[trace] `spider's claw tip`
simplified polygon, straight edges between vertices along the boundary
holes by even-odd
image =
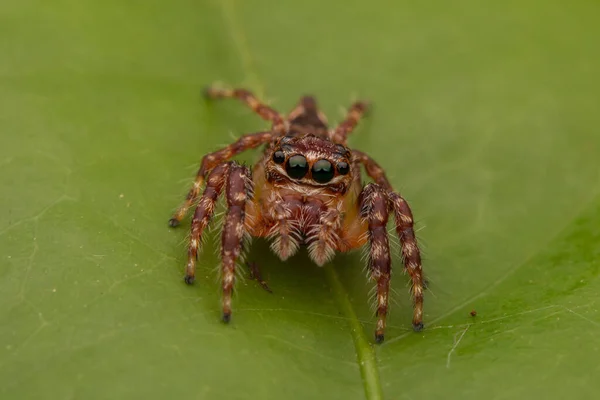
[[[229,323],[231,319],[231,314],[227,312],[224,312],[222,316],[222,321],[225,323]]]
[[[172,227],[177,227],[180,223],[180,221],[175,218],[171,218],[169,221],[169,226]]]
[[[194,276],[190,276],[186,275],[184,278],[184,282],[189,285],[193,284],[195,280],[195,278]]]
[[[375,339],[376,343],[381,344],[384,340],[384,334],[380,333],[381,334],[376,333],[375,335]]]
[[[413,323],[413,329],[415,332],[419,332],[423,330],[424,329],[424,325],[423,322],[419,322],[417,323]]]

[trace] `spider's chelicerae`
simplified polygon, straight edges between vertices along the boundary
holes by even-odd
[[[368,245],[368,266],[371,278],[376,282],[377,322],[375,336],[377,342],[383,342],[387,314],[391,272],[390,246],[386,226],[391,213],[394,217],[396,232],[400,239],[404,266],[411,278],[414,305],[413,328],[417,331],[422,330],[423,279],[420,253],[413,228],[413,217],[408,204],[391,186],[381,167],[368,154],[347,148],[346,141],[368,106],[363,101],[352,104],[345,120],[333,129],[328,128],[326,117],[318,110],[314,97],[304,96],[286,117],[258,100],[251,92],[243,89],[225,89],[210,87],[204,92],[208,98],[237,98],[272,125],[270,130],[244,135],[227,147],[204,156],[195,181],[184,203],[169,222],[173,227],[178,225],[190,207],[197,202],[192,222],[185,282],[191,284],[195,277],[197,256],[204,232],[212,217],[218,197],[224,190],[227,206],[221,243],[222,273],[222,320],[228,322],[231,316],[231,298],[235,277],[235,270],[247,237],[264,237],[271,241],[271,249],[284,261],[305,245],[311,258],[319,267],[331,260],[336,251],[343,252]],[[266,144],[264,155],[252,169],[229,160],[236,154]],[[363,186],[361,179],[361,165],[374,182]],[[197,199],[204,184],[204,193]]]

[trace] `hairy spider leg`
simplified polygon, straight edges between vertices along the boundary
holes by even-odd
[[[367,154],[357,150],[352,150],[352,154],[354,159],[362,164],[364,167],[368,176],[372,179],[379,185],[390,191],[394,190],[393,189],[383,170],[376,161],[369,156]]]
[[[229,322],[231,315],[231,300],[235,278],[235,273],[236,263],[242,252],[244,236],[246,231],[244,226],[246,204],[250,201],[253,195],[253,186],[250,169],[234,162],[230,164],[230,171],[227,179],[226,190],[227,211],[222,233],[221,255],[222,261],[222,289],[223,293],[222,304],[222,318],[224,322]]]
[[[188,251],[188,260],[184,279],[186,283],[191,284],[195,278],[196,264],[198,251],[201,244],[202,235],[214,214],[215,205],[219,196],[222,191],[224,184],[229,172],[231,163],[225,163],[219,165],[211,171],[208,177],[206,187],[195,210],[191,226],[191,236]]]
[[[255,133],[243,135],[235,142],[221,149],[206,155],[202,158],[201,164],[192,187],[189,191],[184,202],[177,210],[169,221],[169,224],[172,228],[178,226],[191,206],[195,201],[205,180],[206,174],[218,165],[228,160],[234,156],[246,150],[255,148],[270,141],[275,137],[279,135],[279,132],[271,131],[263,131]]]
[[[245,89],[231,89],[209,86],[204,89],[204,95],[209,99],[224,98],[237,98],[246,104],[256,113],[264,119],[272,122],[272,130],[244,135],[232,144],[218,151],[208,154],[202,159],[201,166],[196,176],[195,182],[189,191],[184,202],[177,210],[173,216],[169,221],[169,225],[173,227],[177,226],[185,216],[188,210],[197,197],[204,182],[205,176],[209,171],[217,165],[229,159],[235,155],[245,150],[255,148],[262,144],[269,142],[272,138],[282,134],[286,131],[284,119],[277,111],[258,100],[251,92]]]
[[[345,144],[348,136],[354,129],[367,110],[368,106],[366,102],[359,101],[352,104],[349,109],[346,117],[330,134],[330,138],[334,143]]]
[[[284,120],[283,116],[281,115],[275,110],[259,100],[249,90],[238,88],[233,89],[223,88],[219,88],[212,86],[208,86],[204,91],[205,96],[212,99],[219,98],[236,98],[248,105],[255,113],[265,120],[272,122],[274,127],[283,124]]]
[[[407,202],[398,194],[393,191],[388,194],[395,217],[396,231],[402,246],[402,258],[404,263],[405,269],[409,274],[412,280],[412,285],[411,289],[414,305],[412,325],[415,331],[419,331],[423,329],[423,294],[424,286],[421,257],[414,230],[414,222],[411,210]]]
[[[414,330],[419,331],[423,329],[423,290],[425,285],[423,278],[421,256],[414,230],[414,222],[411,210],[405,199],[400,195],[394,191],[386,177],[384,171],[373,159],[363,152],[353,150],[353,154],[356,160],[363,164],[368,175],[379,185],[386,189],[390,204],[395,216],[396,226],[396,231],[402,247],[402,257],[405,268],[412,280],[412,286],[411,290],[414,304],[413,325]]]
[[[388,221],[389,213],[389,204],[386,190],[377,184],[371,183],[364,188],[362,195],[361,208],[361,216],[368,221],[368,237],[369,243],[368,264],[372,279],[376,282],[377,288],[377,322],[375,334],[375,340],[379,343],[383,342],[387,315],[391,273],[391,265],[390,248],[388,234],[386,226]]]

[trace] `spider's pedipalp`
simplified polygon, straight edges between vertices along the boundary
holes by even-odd
[[[320,214],[318,218],[318,222],[309,226],[307,233],[306,242],[308,246],[309,255],[317,265],[322,266],[333,258],[338,247],[339,236],[338,232],[341,224],[340,211],[334,208],[332,208]]]
[[[294,255],[298,250],[302,240],[301,229],[301,203],[295,196],[283,197],[278,193],[272,191],[268,197],[269,208],[264,211],[265,216],[270,222],[271,227],[269,229],[266,236],[271,242],[270,248],[280,259],[285,260]]]

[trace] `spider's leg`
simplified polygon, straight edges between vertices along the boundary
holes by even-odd
[[[245,228],[244,224],[246,204],[251,200],[253,193],[253,185],[249,168],[232,162],[231,167],[227,180],[226,188],[227,212],[223,228],[222,235],[221,258],[222,256],[222,284],[223,296],[222,303],[223,311],[222,318],[224,322],[229,322],[231,315],[231,299],[235,277],[235,273],[236,263],[242,251]]]
[[[394,192],[382,168],[370,157],[366,154],[359,151],[353,150],[352,153],[356,160],[364,165],[367,173],[373,180],[386,189],[395,216],[396,224],[396,232],[400,239],[402,246],[402,256],[405,268],[411,277],[412,283],[412,294],[414,303],[413,330],[420,331],[423,327],[423,290],[425,285],[423,277],[420,251],[418,247],[413,227],[414,223],[412,213],[408,204],[400,195]]]
[[[412,278],[412,295],[414,303],[414,312],[412,324],[415,331],[419,331],[423,329],[423,294],[424,284],[420,251],[417,242],[413,228],[414,223],[411,210],[407,202],[398,194],[394,192],[389,192],[388,195],[394,212],[396,224],[396,231],[402,246],[402,257],[406,270]]]
[[[205,155],[201,161],[201,165],[197,173],[194,184],[188,193],[184,202],[177,210],[169,222],[170,227],[176,227],[185,216],[188,210],[196,199],[204,182],[205,177],[207,173],[218,165],[228,160],[232,157],[248,149],[252,149],[270,141],[274,137],[280,133],[273,131],[264,131],[251,134],[247,134],[242,136],[235,142],[226,147],[212,153]]]
[[[369,257],[369,267],[372,279],[376,281],[377,289],[377,315],[378,319],[375,334],[375,340],[379,343],[383,342],[388,308],[388,298],[390,286],[391,270],[391,266],[390,247],[386,225],[389,217],[389,203],[386,190],[379,185],[371,183],[365,187],[361,195],[361,215],[368,223]]]
[[[363,115],[366,111],[368,107],[367,103],[358,101],[352,104],[349,110],[348,110],[346,118],[330,133],[330,139],[335,143],[345,144],[348,136],[354,129]]]
[[[186,267],[185,282],[189,284],[193,283],[195,276],[196,265],[198,250],[201,244],[202,235],[205,229],[208,225],[214,213],[215,204],[222,190],[230,168],[230,163],[225,163],[219,165],[212,170],[208,177],[206,187],[196,208],[192,221],[190,242],[188,252],[188,261]]]
[[[263,280],[260,270],[258,266],[255,262],[247,262],[246,264],[249,269],[250,273],[250,278],[256,280],[260,285],[263,289],[270,293],[274,293],[273,292],[269,287],[266,281]]]
[[[248,90],[239,88],[233,89],[224,88],[219,88],[215,86],[210,86],[204,89],[204,94],[209,98],[236,98],[240,100],[250,107],[254,112],[264,119],[273,123],[274,127],[283,124],[284,118],[275,110],[259,100]]]
[[[374,159],[367,155],[367,154],[357,150],[352,150],[352,154],[354,159],[362,164],[365,168],[367,175],[375,181],[379,185],[385,188],[390,191],[393,189],[386,176],[384,171]]]

